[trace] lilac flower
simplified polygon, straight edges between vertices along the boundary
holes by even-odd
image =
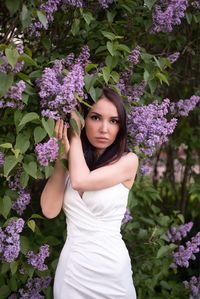
[[[0,108],[4,108],[8,107],[12,108],[16,108],[20,109],[20,110],[24,108],[24,104],[22,100],[22,95],[26,87],[26,85],[24,81],[22,80],[21,80],[15,84],[16,85],[11,86],[7,93],[5,94],[3,99],[2,99],[0,104]]]
[[[114,1],[112,0],[98,0],[99,3],[102,7],[103,8],[105,9],[109,7],[108,6]]]
[[[28,251],[26,255],[28,264],[32,265],[33,267],[34,268],[40,271],[44,271],[48,269],[47,265],[44,264],[45,259],[49,256],[49,245],[45,244],[46,245],[41,246],[38,254],[34,254],[34,252],[32,251]]]
[[[20,218],[16,220],[10,220],[10,221],[6,228],[2,229],[1,227],[0,230],[0,257],[2,261],[10,263],[15,260],[18,256],[20,251],[20,240],[19,235],[22,231],[24,226],[24,220]]]
[[[63,3],[67,4],[71,6],[78,7],[76,8],[81,7],[83,6],[83,0],[63,0]]]
[[[16,211],[18,215],[20,215],[21,216],[29,203],[30,203],[31,199],[30,193],[25,190],[21,190],[18,194],[19,195],[18,197],[12,205],[12,209]]]
[[[175,61],[176,63],[176,61],[179,57],[180,56],[180,52],[176,52],[168,56],[168,60],[169,59],[171,64],[173,64]]]
[[[35,149],[37,156],[38,162],[39,162],[41,166],[48,166],[50,162],[51,162],[55,161],[58,155],[59,147],[56,138],[50,138],[48,142],[44,143],[40,143],[36,145]]]
[[[200,250],[200,232],[199,232],[195,235],[197,236],[192,237],[191,241],[186,242],[185,248],[183,245],[181,245],[179,246],[177,251],[172,253],[173,257],[173,262],[172,267],[177,267],[177,266],[189,268],[189,260],[196,260],[195,253],[198,253]]]
[[[15,176],[12,176],[9,178],[8,185],[11,190],[18,191],[20,191],[24,188],[21,185],[20,181],[20,177],[22,173],[22,169],[20,168],[18,168],[16,173]]]
[[[69,57],[68,55],[67,60],[63,59],[60,61],[56,60],[54,64],[53,68],[45,68],[42,77],[36,82],[40,90],[39,93],[41,99],[40,103],[42,108],[42,115],[45,117],[49,117],[55,119],[61,118],[65,119],[67,114],[68,114],[74,109],[77,104],[76,96],[84,97],[84,74],[83,67],[88,63],[89,59],[89,47],[83,47],[80,56],[77,58],[75,63],[70,65],[68,74],[64,76],[62,72],[67,62],[69,67]],[[70,53],[70,59],[73,60],[74,58]]]
[[[176,116],[188,116],[189,112],[191,111],[199,104],[200,100],[200,96],[193,95],[188,99],[182,100],[182,99],[175,103],[172,103],[171,107],[170,108],[172,113]]]
[[[17,295],[16,294],[12,294],[7,298],[10,299],[17,299]]]
[[[0,152],[0,167],[4,165],[5,157],[4,153],[2,152]]]
[[[0,73],[5,73],[13,71],[11,72],[15,74],[16,74],[21,71],[24,65],[24,61],[17,61],[16,65],[15,66],[13,70],[12,67],[8,62],[8,61],[7,57],[2,53],[4,52],[0,51],[0,57],[3,62],[5,62],[0,65]],[[17,46],[16,44],[16,49],[21,56],[24,52],[24,46],[22,44],[18,44]]]
[[[48,287],[51,281],[51,277],[47,276],[49,277],[37,278],[29,279],[24,288],[23,289],[19,289],[20,297],[18,298],[23,299],[42,299],[45,297],[40,294],[40,293],[42,290]]]
[[[152,32],[156,33],[159,32],[170,32],[173,30],[173,26],[176,25],[180,25],[181,23],[181,19],[185,16],[185,12],[188,5],[188,1],[186,0],[160,0],[159,4],[155,6],[152,15],[154,25],[153,26]]]
[[[152,156],[157,146],[161,145],[168,140],[168,135],[172,134],[176,126],[177,120],[173,117],[169,122],[165,116],[169,111],[170,103],[170,99],[164,99],[162,103],[158,105],[157,101],[145,106],[132,107],[132,109],[128,115],[128,119],[127,126],[130,137],[132,140],[132,144],[140,146],[140,150],[147,156]]]
[[[170,228],[170,229],[167,234],[170,241],[172,242],[181,241],[183,237],[186,237],[188,233],[191,229],[193,225],[193,222],[188,222],[190,223],[183,224],[178,227],[174,227]]]
[[[195,9],[200,10],[200,0],[195,0],[197,1],[193,1],[191,4]]]
[[[195,276],[191,277],[191,278],[189,282],[187,281],[183,281],[183,283],[185,287],[185,288],[189,289],[190,293],[190,297],[188,298],[193,299],[199,299],[200,297],[200,276],[198,277]]]
[[[122,220],[122,224],[125,224],[132,220],[133,218],[130,213],[129,209],[127,208],[123,218]]]
[[[140,53],[140,46],[136,46],[138,47],[134,48],[128,58],[129,62],[130,62],[134,65],[137,65],[139,61]]]

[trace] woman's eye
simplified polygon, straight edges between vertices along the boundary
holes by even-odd
[[[94,115],[90,117],[92,118],[90,119],[95,120],[99,120],[99,117],[95,115]]]
[[[115,124],[119,124],[119,120],[115,119],[113,119],[112,118],[111,123]]]

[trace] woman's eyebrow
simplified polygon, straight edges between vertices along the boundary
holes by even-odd
[[[94,114],[98,116],[102,116],[102,115],[94,111],[91,111],[91,114]],[[109,118],[115,119],[119,119],[119,117],[117,116],[112,116]]]

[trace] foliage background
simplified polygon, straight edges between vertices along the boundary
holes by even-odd
[[[23,288],[29,278],[49,276],[53,277],[60,251],[66,238],[65,219],[62,213],[54,219],[49,220],[42,217],[39,202],[41,190],[52,170],[52,166],[44,168],[38,164],[34,148],[37,143],[53,136],[54,121],[42,118],[40,109],[38,92],[35,80],[41,76],[44,67],[51,66],[54,60],[63,58],[72,52],[78,55],[82,46],[88,45],[91,53],[90,60],[97,70],[98,75],[95,80],[86,75],[87,92],[94,98],[98,95],[98,88],[104,84],[115,85],[119,79],[121,72],[128,68],[127,57],[138,44],[141,48],[140,62],[134,68],[132,85],[138,84],[144,79],[146,83],[144,94],[140,99],[140,104],[148,104],[155,100],[161,101],[165,98],[170,98],[173,102],[191,97],[191,95],[200,95],[199,75],[200,69],[200,44],[199,35],[200,11],[189,2],[184,16],[179,26],[174,26],[172,32],[150,33],[153,25],[152,14],[156,0],[114,1],[104,10],[97,1],[88,1],[85,7],[79,8],[65,4],[54,13],[54,20],[47,26],[47,20],[44,12],[39,10],[39,1],[6,0],[0,2],[0,48],[3,54],[7,50],[11,71],[6,73],[0,73],[0,91],[2,98],[12,85],[21,79],[27,83],[22,99],[25,105],[23,110],[8,108],[0,110],[0,124],[1,130],[0,139],[1,149],[6,158],[4,164],[0,169],[1,174],[0,205],[0,227],[5,227],[10,219],[19,215],[10,207],[17,196],[16,192],[9,189],[8,184],[9,178],[15,177],[20,165],[22,169],[21,182],[24,187],[29,189],[31,194],[31,202],[22,217],[26,222],[20,238],[21,251],[17,259],[11,263],[2,262],[0,266],[0,293],[2,299],[7,298],[13,294],[20,299],[19,289]],[[189,291],[183,287],[182,282],[199,273],[200,264],[198,253],[196,260],[191,262],[190,267],[174,269],[170,268],[172,261],[171,254],[175,247],[168,239],[166,233],[171,226],[193,221],[194,225],[190,237],[199,231],[200,190],[199,167],[200,156],[199,139],[199,106],[186,117],[180,117],[176,128],[168,143],[161,145],[150,160],[151,175],[138,174],[137,180],[129,196],[129,207],[134,220],[122,226],[122,232],[132,259],[135,284],[139,299],[154,298],[189,298]],[[50,256],[46,261],[49,270],[41,272],[28,265],[25,256],[28,250],[38,251],[42,244],[50,244]],[[38,18],[46,28],[41,30],[41,36],[30,35],[30,27]],[[13,75],[13,68],[17,61],[24,61],[23,70]],[[175,52],[180,52],[180,57],[173,65],[166,58]],[[41,296],[52,298],[52,284],[41,292]],[[21,56],[15,50],[15,45],[22,40],[25,48]],[[24,275],[19,272],[21,266],[27,271]]]

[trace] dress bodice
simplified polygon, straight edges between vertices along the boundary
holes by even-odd
[[[82,233],[87,231],[91,232],[98,231],[102,231],[106,233],[119,233],[120,231],[121,222],[125,213],[127,204],[129,189],[122,184],[117,184],[111,187],[105,188],[100,190],[90,191],[86,191],[80,196],[79,192],[73,189],[70,182],[70,179],[68,179],[65,192],[63,208],[67,221],[68,235],[71,231],[70,227],[73,226],[73,235],[75,226],[77,230],[77,234]]]

